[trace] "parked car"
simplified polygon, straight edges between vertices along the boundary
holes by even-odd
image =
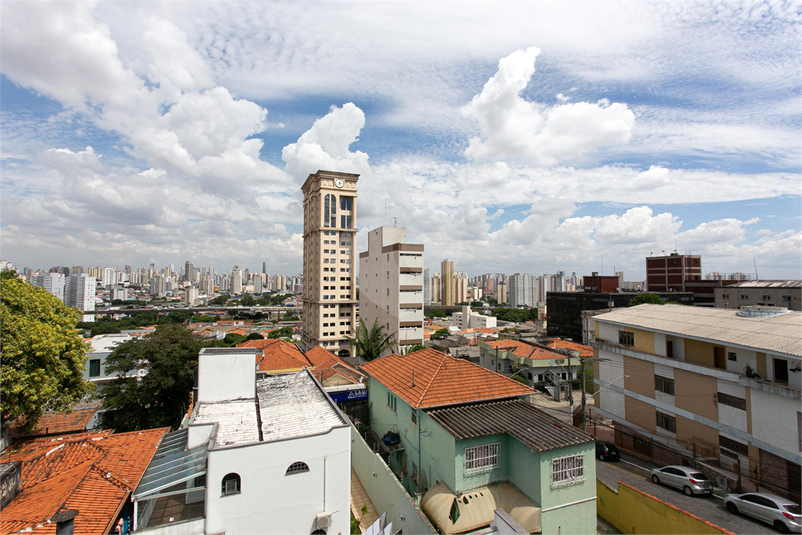
[[[657,484],[663,484],[674,487],[681,490],[688,496],[697,495],[712,495],[712,486],[708,477],[703,473],[688,467],[673,465],[660,468],[656,468],[651,471],[651,480]]]
[[[772,525],[781,533],[802,533],[802,513],[800,505],[780,496],[764,493],[746,493],[742,494],[728,494],[724,499],[724,505],[729,512],[735,514],[743,514]]]
[[[615,445],[611,443],[607,442],[603,442],[597,441],[595,444],[595,452],[598,459],[604,461],[620,461],[620,454]]]

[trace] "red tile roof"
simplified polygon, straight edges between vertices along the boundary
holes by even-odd
[[[305,356],[314,367],[313,373],[321,383],[335,375],[340,375],[355,382],[359,381],[353,377],[365,375],[339,357],[320,346],[317,346],[306,352]],[[347,370],[350,374],[343,371]]]
[[[593,349],[589,346],[570,341],[559,339],[549,339],[543,344],[560,349],[569,349],[578,351],[581,357],[593,357]]]
[[[109,431],[83,433],[70,436],[33,439],[21,442],[6,450],[0,458],[1,462],[21,461],[22,465],[21,475],[22,491],[3,510],[0,519],[0,535],[24,531],[36,534],[55,533],[56,524],[47,522],[58,512],[65,509],[79,511],[74,520],[74,534],[91,534],[107,532],[115,520],[121,506],[138,483],[168,427],[137,432],[114,434]]]
[[[12,437],[54,435],[86,431],[86,427],[97,412],[97,409],[82,409],[80,410],[74,410],[70,413],[46,413],[42,415],[33,430],[24,434],[20,433],[17,426],[17,422],[12,422],[9,426]]]
[[[246,341],[236,347],[247,347],[260,348],[264,351],[262,356],[257,356],[257,362],[258,370],[267,372],[285,370],[294,370],[312,366],[311,362],[308,360],[296,345],[279,339],[262,339]]]
[[[414,408],[427,408],[533,394],[531,389],[504,376],[462,359],[458,359],[432,349],[424,349],[405,355],[390,355],[374,360],[362,365],[362,370],[396,394]]]
[[[500,351],[504,351],[512,353],[518,356],[534,360],[557,359],[555,358],[565,359],[566,355],[542,348],[536,346],[520,340],[494,340],[485,342],[486,344],[498,349]]]

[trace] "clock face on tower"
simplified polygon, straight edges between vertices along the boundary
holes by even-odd
[[[341,179],[337,179],[335,182],[335,186],[338,188],[342,188],[344,185],[344,181]]]

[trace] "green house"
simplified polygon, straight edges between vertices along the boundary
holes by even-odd
[[[410,494],[420,499],[421,507],[443,533],[468,532],[488,525],[495,509],[503,509],[530,533],[596,533],[596,497],[594,443],[591,436],[556,419],[532,406],[526,399],[533,392],[523,385],[472,363],[429,349],[403,355],[390,355],[368,363],[361,368],[370,378],[371,427],[380,436],[395,432],[401,440],[390,447],[389,464]]]

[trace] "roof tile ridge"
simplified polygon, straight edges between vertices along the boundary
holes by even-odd
[[[95,463],[90,466],[90,470],[87,473],[76,486],[76,488],[81,485],[86,477],[92,470],[97,471],[100,476],[104,479],[124,490],[128,492],[134,490],[129,486],[114,476],[112,474],[110,470],[104,470]]]
[[[444,360],[450,356],[442,352],[443,357],[441,358],[436,370],[428,384],[426,386],[416,404],[416,408],[421,406],[426,395],[443,367]]]

